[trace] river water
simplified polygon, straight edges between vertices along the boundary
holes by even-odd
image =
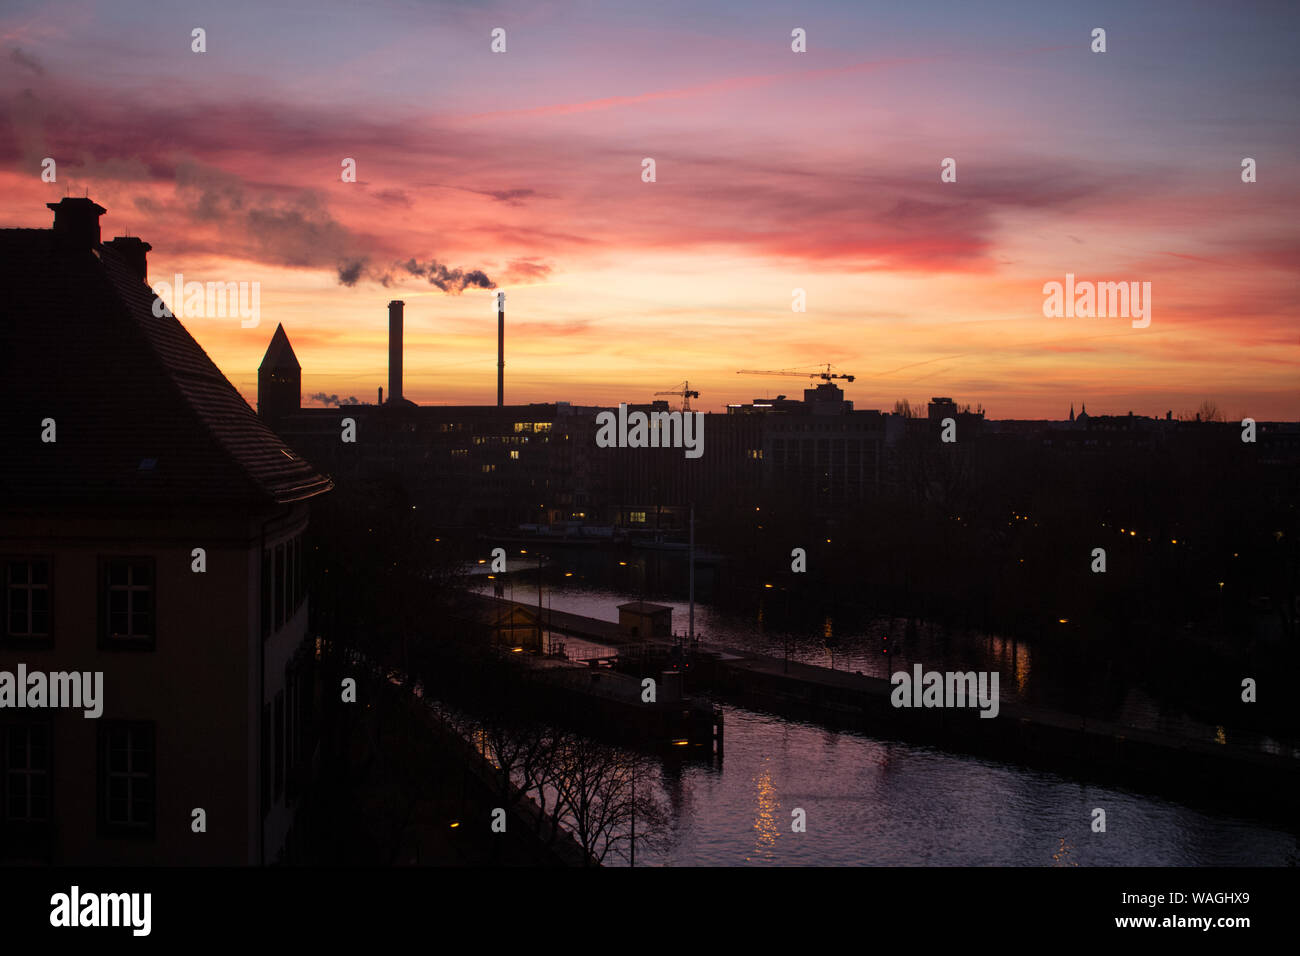
[[[1192,865],[1296,865],[1300,860],[1300,840],[1282,827],[1222,813],[1209,813],[1168,800],[966,755],[847,732],[726,705],[726,758],[720,763],[666,763],[653,785],[670,809],[672,822],[665,848],[638,851],[637,865]],[[972,639],[932,634],[925,627],[909,638],[910,649],[928,668],[956,660],[964,670],[992,661],[1004,675],[1002,694],[1034,702],[1046,679],[1035,671],[1035,653],[1026,645],[983,636]],[[859,632],[834,635],[835,622],[827,620],[825,634],[793,642],[791,659],[885,676],[912,661],[878,658],[878,629],[891,629],[891,622],[876,622]],[[686,609],[674,594],[629,593],[562,578],[560,584],[543,588],[542,602],[556,610],[616,621],[618,603],[645,598],[675,607],[674,629],[686,630]],[[741,619],[696,603],[696,631],[712,641],[780,656],[788,645],[787,634],[764,629],[761,621]],[[1127,723],[1198,736],[1223,732],[1161,709],[1135,691],[1128,691],[1120,708]],[[1094,808],[1106,811],[1106,832],[1092,832]],[[532,603],[538,592],[517,586],[514,598]],[[807,830],[793,832],[795,810],[803,810]],[[1272,750],[1291,750],[1265,738],[1250,743]]]
[[[1300,858],[1296,836],[1279,828],[1191,809],[1170,801],[1071,780],[1052,774],[900,742],[879,740],[728,706],[726,710],[726,752],[720,767],[688,763],[666,769],[659,785],[673,812],[669,847],[659,852],[640,852],[637,865],[1045,865],[1296,865]],[[1093,808],[1106,810],[1106,833],[1092,833]],[[806,832],[792,832],[792,812],[798,807],[806,813]]]

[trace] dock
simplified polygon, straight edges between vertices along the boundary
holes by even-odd
[[[507,684],[510,695],[537,713],[594,736],[618,740],[631,746],[698,759],[721,758],[723,750],[723,712],[711,700],[689,693],[682,673],[669,664],[670,646],[657,641],[631,641],[619,624],[562,612],[539,611],[537,605],[474,594],[469,604],[478,613],[485,609],[501,635],[509,637],[505,645],[495,644],[499,653],[498,693]],[[599,645],[589,652],[569,657],[560,652],[564,643],[553,640],[555,633]],[[648,677],[655,681],[652,701],[642,683]],[[552,636],[543,647],[538,629]],[[635,661],[635,674],[615,664],[628,665]]]

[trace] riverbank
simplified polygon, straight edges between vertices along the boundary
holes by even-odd
[[[874,736],[902,739],[1062,773],[1081,779],[1112,782],[1191,803],[1248,811],[1272,819],[1294,820],[1294,796],[1300,786],[1300,761],[1289,755],[1264,753],[1230,744],[1201,741],[1010,701],[1001,702],[997,718],[980,718],[978,708],[898,708],[891,704],[892,683],[878,677],[818,667],[750,652],[740,648],[703,644],[692,656],[686,684],[692,693],[708,693],[785,716],[817,720],[831,727],[861,730]],[[639,676],[655,676],[667,662],[669,644],[629,640],[610,622],[480,595],[481,599],[538,613],[545,628],[624,649],[623,662]]]
[[[360,665],[322,668],[322,687],[336,689],[326,697],[335,699],[342,675],[357,680],[357,703],[328,703],[323,717],[321,758],[315,782],[304,795],[301,830],[295,853],[283,862],[309,865],[492,866],[552,867],[594,865],[566,832],[551,833],[550,825],[531,800],[514,793],[509,801],[501,796],[499,781],[489,761],[407,688]],[[506,809],[505,832],[494,832],[491,825],[495,808]]]

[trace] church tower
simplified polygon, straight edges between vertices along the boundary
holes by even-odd
[[[283,327],[280,323],[274,334],[258,371],[258,414],[272,427],[285,416],[299,410],[301,406],[301,368]]]

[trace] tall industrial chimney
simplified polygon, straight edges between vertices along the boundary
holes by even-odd
[[[396,404],[403,398],[402,388],[403,326],[403,317],[404,301],[394,300],[388,304],[389,318],[389,402]]]
[[[504,291],[497,291],[498,324],[498,383],[497,406],[503,407],[504,345],[504,307],[505,295]]]

